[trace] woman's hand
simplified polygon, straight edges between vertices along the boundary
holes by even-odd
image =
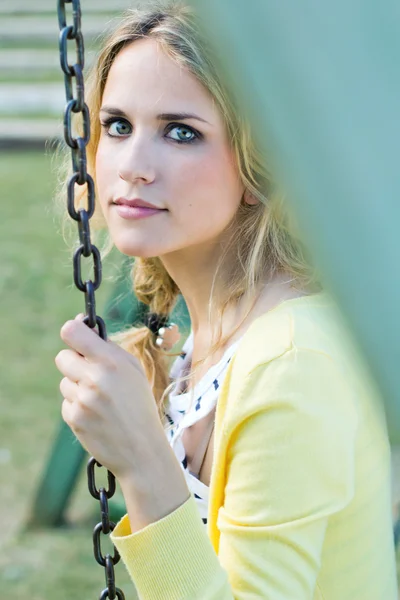
[[[55,360],[57,367],[64,376],[59,387],[64,398],[62,406],[62,416],[86,450],[119,479],[126,477],[134,477],[136,469],[140,465],[143,473],[143,466],[157,459],[157,455],[167,442],[158,414],[155,400],[141,364],[137,359],[112,342],[104,340],[82,322],[80,315],[75,320],[67,321],[61,329],[61,339],[72,349],[63,349],[57,356]]]

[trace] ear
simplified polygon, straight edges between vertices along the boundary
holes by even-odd
[[[252,195],[249,190],[246,189],[244,193],[243,198],[244,203],[248,204],[249,205],[255,205],[259,203],[259,200]]]

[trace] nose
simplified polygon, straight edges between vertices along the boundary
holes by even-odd
[[[145,139],[143,135],[136,134],[130,138],[128,143],[121,148],[121,154],[119,158],[119,163],[118,174],[121,179],[130,183],[135,183],[139,181],[147,184],[153,182],[155,178],[155,161],[154,148],[150,149],[150,141]]]

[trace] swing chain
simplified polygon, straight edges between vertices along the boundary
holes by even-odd
[[[91,329],[97,326],[99,335],[102,339],[107,340],[106,328],[103,319],[96,314],[95,301],[95,291],[100,287],[102,271],[100,253],[97,247],[91,243],[89,219],[93,216],[95,209],[95,188],[93,179],[87,172],[86,147],[90,138],[90,119],[89,110],[84,100],[84,43],[81,27],[81,13],[80,0],[57,0],[58,21],[60,30],[59,39],[60,63],[64,76],[66,99],[67,103],[64,112],[64,140],[71,149],[73,173],[68,182],[67,189],[67,207],[70,217],[78,223],[80,245],[76,250],[73,257],[74,282],[77,288],[84,293],[86,313],[84,321]],[[115,528],[115,524],[109,519],[108,501],[115,493],[115,476],[107,470],[108,490],[102,487],[97,489],[95,478],[95,466],[102,467],[93,456],[88,462],[87,471],[89,492],[100,502],[101,520],[95,527],[93,533],[93,547],[95,559],[105,570],[106,587],[100,594],[100,599],[125,600],[124,592],[115,586],[114,566],[120,559],[118,551],[114,547],[114,556],[102,554],[100,536],[109,534]],[[93,256],[94,280],[82,280],[81,258]],[[75,196],[76,186],[87,185],[87,208],[75,209]],[[83,136],[79,135],[75,137],[73,131],[73,116],[81,113]],[[75,42],[76,63],[71,65],[68,56],[68,43]],[[73,25],[67,25],[66,4],[72,4],[72,13]],[[74,85],[77,93],[74,97]]]

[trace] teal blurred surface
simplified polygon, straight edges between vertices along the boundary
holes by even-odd
[[[304,239],[310,248],[314,261],[323,274],[325,286],[332,292],[354,332],[384,396],[392,442],[400,442],[400,276],[399,269],[400,247],[400,5],[399,1],[339,0],[335,2],[297,1],[273,2],[266,0],[191,0],[198,11],[205,29],[254,125],[254,129],[279,180],[286,192]]]

